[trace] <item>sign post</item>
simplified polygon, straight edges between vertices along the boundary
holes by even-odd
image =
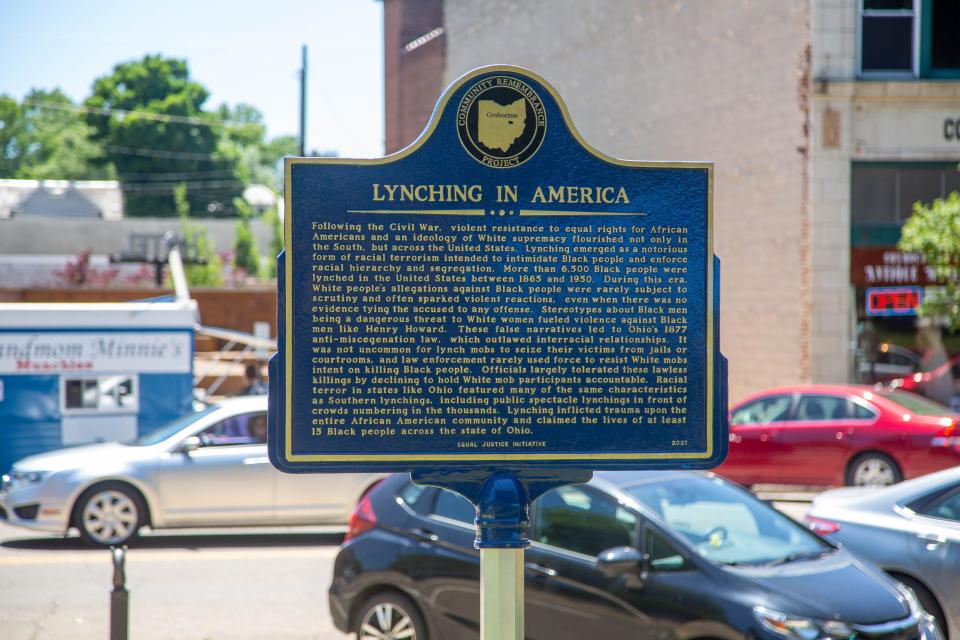
[[[485,640],[524,640],[524,585],[523,578],[524,554],[523,549],[480,549],[481,573],[481,637]]]
[[[409,148],[383,159],[291,158],[285,164],[285,251],[278,259],[278,353],[270,362],[270,458],[285,472],[408,471],[415,482],[443,487],[465,496],[477,507],[477,546],[481,552],[483,638],[523,638],[523,556],[531,502],[554,487],[588,481],[598,469],[710,468],[724,459],[727,443],[726,362],[719,352],[719,263],[712,251],[712,164],[623,161],[591,148],[576,131],[559,96],[540,76],[514,66],[478,68],[446,89],[425,131]]]
[[[480,555],[481,595],[481,637],[485,640],[524,640],[524,548],[528,543],[523,536],[526,524],[527,500],[522,486],[515,477],[508,474],[493,474],[484,484],[481,491],[480,514],[477,520]]]

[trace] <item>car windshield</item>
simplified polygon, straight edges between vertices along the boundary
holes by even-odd
[[[932,416],[945,416],[953,413],[949,408],[919,395],[913,393],[900,390],[882,390],[877,393],[883,397],[899,405],[911,413],[919,415]]]
[[[816,557],[832,552],[833,548],[787,517],[719,478],[693,476],[629,486],[624,489],[659,515],[674,532],[689,542],[705,558],[722,564],[739,565],[769,565]]]
[[[201,411],[188,414],[142,436],[131,444],[135,446],[148,446],[160,443],[194,422],[200,418],[216,410],[219,407],[215,406],[209,406]]]

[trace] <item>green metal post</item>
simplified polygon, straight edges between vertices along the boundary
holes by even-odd
[[[481,572],[481,640],[524,640],[524,548],[482,548],[480,552]]]

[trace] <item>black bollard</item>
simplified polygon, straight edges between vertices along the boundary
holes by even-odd
[[[111,547],[111,551],[113,563],[113,588],[111,592],[110,625],[110,640],[128,640],[128,614],[129,596],[125,583],[125,555],[127,546],[121,547]]]

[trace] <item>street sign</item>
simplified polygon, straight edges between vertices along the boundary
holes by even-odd
[[[464,76],[445,91],[424,133],[407,149],[383,159],[292,158],[285,162],[285,251],[278,259],[278,353],[270,362],[270,460],[287,472],[410,471],[414,481],[455,490],[474,503],[481,568],[481,636],[484,640],[523,639],[523,555],[530,502],[553,487],[588,481],[594,468],[713,467],[725,457],[727,439],[726,362],[719,352],[719,263],[712,251],[712,165],[705,163],[658,163],[616,160],[591,148],[576,131],[559,96],[543,79],[519,67],[484,67]]]
[[[485,67],[464,76],[445,91],[424,133],[407,149],[382,159],[289,158],[285,166],[285,251],[278,261],[278,354],[271,363],[271,461],[287,472],[405,470],[425,473],[475,468],[628,469],[655,467],[707,468],[722,461],[727,443],[725,367],[718,350],[718,262],[713,255],[711,163],[624,161],[593,150],[575,129],[559,96],[543,79],[521,68]]]

